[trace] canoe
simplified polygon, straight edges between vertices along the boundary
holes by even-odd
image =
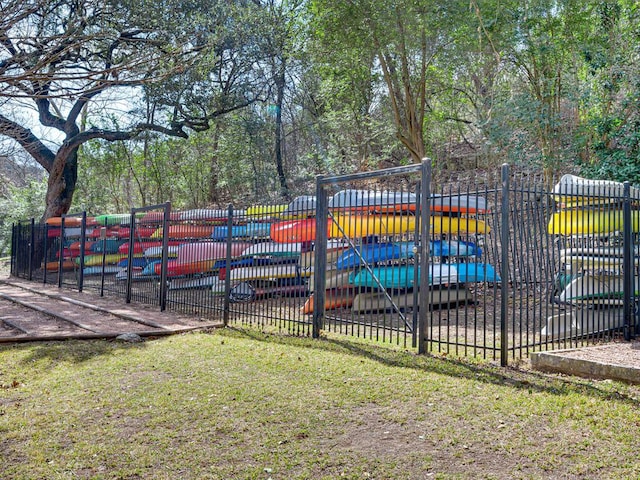
[[[433,212],[458,213],[471,214],[481,214],[488,213],[489,211],[486,198],[475,195],[466,195],[462,194],[456,195],[441,195],[437,194],[430,197],[430,210]]]
[[[316,226],[317,222],[315,218],[298,220],[289,220],[273,223],[270,228],[270,238],[274,241],[280,243],[306,243],[315,241],[316,237]],[[330,219],[327,224],[329,229],[332,223]]]
[[[580,275],[573,278],[557,297],[557,301],[561,303],[578,304],[619,305],[623,305],[624,287],[624,279],[622,275],[604,275]],[[639,292],[636,278],[636,286],[635,291],[631,293],[637,296]]]
[[[76,269],[77,264],[72,260],[63,260],[62,265],[62,271],[72,271]],[[60,266],[59,261],[50,261],[45,264],[46,271],[51,272],[57,272]]]
[[[228,273],[232,282],[259,280],[271,280],[309,276],[311,273],[301,270],[297,264],[278,264],[274,265],[263,265],[237,268],[233,269]]]
[[[430,243],[430,249],[429,251],[431,256],[440,257],[481,257],[483,251],[475,243],[457,240],[432,240]]]
[[[279,216],[283,211],[285,211],[288,205],[284,204],[280,204],[276,205],[258,205],[252,206],[246,209],[246,216],[254,218],[275,218]]]
[[[415,194],[407,192],[381,191],[375,191],[348,189],[337,192],[328,200],[328,208],[334,211],[367,212],[375,212],[384,213],[404,211],[415,211],[416,205],[416,198]]]
[[[177,254],[178,252],[177,261],[183,263],[189,263],[204,260],[212,260],[225,259],[227,255],[227,242],[222,242],[205,241],[200,242],[184,244],[178,247]],[[251,244],[242,242],[231,242],[231,257],[237,257],[245,250],[251,246]]]
[[[562,176],[553,188],[552,193],[554,200],[560,203],[561,208],[568,208],[591,205],[600,205],[621,202],[624,197],[624,183],[615,181],[588,179],[573,175],[567,174]],[[640,189],[634,187],[630,187],[630,197],[635,200],[640,200]]]
[[[418,295],[418,302],[420,294],[413,291],[408,292],[392,293],[389,295],[390,299],[382,292],[365,292],[359,293],[353,298],[352,307],[353,312],[358,313],[382,311],[399,311],[412,310],[414,305],[414,295]],[[434,306],[459,305],[474,300],[471,292],[461,285],[457,285],[453,287],[446,287],[430,290],[428,299],[429,305]]]
[[[305,195],[297,197],[289,203],[285,209],[280,214],[279,218],[284,219],[303,219],[308,217],[315,216],[317,201],[315,196]]]
[[[415,231],[415,223],[416,217],[412,215],[373,214],[369,215],[347,214],[334,214],[333,220],[329,225],[329,234],[330,238],[338,238],[342,237],[355,238],[361,238],[373,236],[379,236],[398,235]]]
[[[198,239],[209,238],[213,232],[214,226],[210,225],[176,224],[178,225],[170,225],[168,229],[168,237],[174,239]],[[163,238],[163,228],[158,228],[151,236],[150,238]]]
[[[329,290],[325,292],[325,311],[351,307],[354,300],[354,295],[352,287],[339,290]],[[300,310],[301,314],[306,315],[313,314],[315,306],[314,294],[311,294],[303,306]]]
[[[429,284],[435,285],[461,283],[490,282],[499,282],[500,278],[491,265],[478,263],[459,263],[455,264],[429,264]],[[405,289],[414,287],[414,265],[400,266],[375,267],[370,270],[363,270],[353,275],[349,282],[354,285],[363,287],[393,289]],[[421,272],[418,268],[418,278]]]
[[[134,257],[132,263],[133,269],[138,268],[142,269],[143,268],[151,261],[146,258],[142,257]],[[124,258],[118,262],[117,266],[121,268],[127,268],[129,263],[129,259],[128,258]]]
[[[288,243],[264,242],[262,243],[258,243],[251,246],[242,251],[240,255],[246,257],[254,256],[291,257],[293,256],[298,257],[302,250],[302,243]]]
[[[623,230],[623,211],[620,209],[607,209],[603,210],[589,209],[576,209],[572,210],[563,210],[552,214],[548,224],[548,234],[573,235],[596,234],[607,234]],[[631,212],[632,216],[632,231],[636,232],[640,231],[640,211],[635,210]]]
[[[227,209],[192,209],[180,212],[179,219],[182,221],[200,221],[216,223],[226,222],[228,220],[229,210]],[[242,219],[246,217],[246,210],[232,210],[232,215],[234,219]]]
[[[541,330],[541,336],[548,339],[565,338],[595,334],[624,327],[624,309],[619,307],[613,307],[611,308],[599,308],[595,309],[587,308],[577,308],[573,310],[556,314],[548,317],[545,324]]]
[[[348,270],[327,270],[325,274],[325,289],[329,290],[332,289],[338,289],[351,286],[350,280],[352,277],[352,271]],[[314,275],[309,275],[309,291],[316,291],[315,284],[315,279]]]
[[[245,225],[234,225],[231,229],[231,236],[233,239],[242,238],[256,239],[269,238],[272,223],[264,222],[251,222]],[[229,226],[215,226],[211,236],[212,240],[225,241],[229,238]]]

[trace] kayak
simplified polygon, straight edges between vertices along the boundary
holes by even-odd
[[[103,261],[103,254],[92,254],[84,257],[84,266],[93,266],[102,265]],[[117,264],[121,260],[127,256],[119,253],[104,254],[104,261],[105,265],[112,264]],[[80,259],[76,257],[75,262],[80,265]]]
[[[456,264],[430,264],[429,269],[429,284],[434,285],[474,282],[499,282],[500,278],[491,265],[478,263],[460,263]],[[414,288],[414,265],[400,266],[375,267],[370,270],[362,270],[351,277],[350,283],[357,286],[374,288],[397,289]],[[418,268],[418,278],[421,272]]]
[[[219,223],[228,221],[229,211],[228,209],[192,209],[180,212],[179,219],[182,221],[202,221],[214,223]],[[232,217],[235,219],[243,219],[246,215],[246,210],[232,210]]]
[[[154,224],[163,223],[164,219],[164,211],[150,211],[141,216],[138,223],[147,224]],[[173,211],[169,213],[169,221],[177,221],[181,220],[181,213]]]
[[[414,255],[415,242],[400,242],[398,243],[377,243],[365,244],[346,250],[336,261],[336,270],[352,269],[367,264],[374,264],[391,260],[412,258]]]
[[[408,292],[391,293],[388,298],[384,292],[366,292],[358,293],[353,300],[352,305],[352,310],[357,313],[380,311],[403,311],[413,309],[415,292],[411,291]],[[471,292],[462,286],[457,285],[454,287],[446,287],[430,290],[428,300],[429,304],[433,306],[452,305],[458,305],[474,300]],[[419,294],[416,300],[419,301]]]
[[[82,217],[64,217],[64,223],[65,227],[82,227]],[[46,219],[45,223],[50,226],[55,227],[62,227],[62,217],[51,217]],[[95,223],[91,217],[87,217],[87,225]]]
[[[77,264],[71,260],[63,260],[62,265],[62,271],[71,271],[75,270]],[[57,272],[60,266],[59,261],[50,261],[45,264],[46,271],[51,272]]]
[[[120,214],[105,214],[94,217],[97,224],[105,226],[120,225],[130,225],[132,216],[130,213],[122,213]]]
[[[557,300],[562,303],[581,304],[585,303],[602,305],[606,304],[613,305],[622,305],[624,294],[624,279],[622,275],[580,275],[573,278],[558,296]],[[638,290],[637,281],[635,290],[632,294],[638,296]]]
[[[279,217],[280,214],[285,211],[288,205],[284,204],[277,205],[258,205],[252,206],[246,209],[246,216],[256,218],[266,218]]]
[[[404,211],[415,211],[416,205],[416,195],[408,192],[380,191],[375,191],[348,189],[337,192],[328,200],[328,209],[335,211],[366,212],[377,212],[384,213]]]
[[[169,260],[167,263],[167,277],[172,277],[189,275],[212,272],[215,263],[215,259],[208,259],[206,260],[200,260],[189,262],[182,262],[178,260]],[[161,262],[159,262],[154,264],[154,273],[157,275],[161,275]]]
[[[572,235],[595,234],[604,234],[611,233],[623,230],[623,211],[620,209],[606,209],[602,210],[592,209],[576,209],[572,210],[563,210],[552,214],[548,224],[548,234]],[[640,231],[640,211],[632,211],[632,231],[636,232]]]
[[[549,338],[574,337],[580,335],[589,335],[616,329],[621,329],[624,325],[624,309],[619,307],[613,307],[611,308],[600,308],[596,309],[586,308],[577,308],[572,311],[565,312],[554,315],[548,317],[545,324],[541,330],[541,336]]]
[[[122,268],[114,265],[105,265],[104,267],[100,266],[95,266],[85,267],[83,270],[83,276],[92,276],[107,275],[116,274],[122,270]]]
[[[554,200],[558,202],[562,208],[567,208],[591,205],[600,205],[621,202],[624,197],[624,183],[615,181],[587,179],[573,175],[567,174],[561,177],[557,184],[553,188],[552,193]],[[634,187],[630,187],[630,195],[631,199],[640,200],[640,189]]]
[[[205,260],[211,260],[226,259],[227,253],[227,242],[222,242],[205,241],[201,242],[182,244],[177,250],[177,260],[181,263],[190,263]],[[237,257],[252,244],[247,243],[241,243],[231,242],[231,257]]]
[[[235,239],[238,238],[245,238],[254,239],[269,238],[272,223],[264,222],[251,222],[245,225],[235,225],[231,227],[231,237]],[[229,226],[215,226],[211,236],[212,240],[225,241],[229,238]]]
[[[240,255],[244,257],[257,256],[298,257],[302,250],[302,243],[288,243],[288,244],[272,242],[264,242],[262,243],[257,243],[245,249]]]
[[[224,294],[225,282],[220,280],[216,275],[208,275],[194,278],[176,278],[171,280],[168,287],[170,291],[192,289],[211,289],[212,292]]]
[[[259,280],[271,280],[287,278],[295,278],[305,276],[309,276],[309,273],[301,270],[297,264],[281,264],[279,265],[268,265],[244,267],[233,269],[228,273],[232,282]]]
[[[431,212],[478,214],[488,213],[489,211],[486,198],[474,195],[461,195],[433,195],[430,199],[430,208]]]
[[[174,239],[188,239],[193,238],[197,239],[204,238],[208,238],[212,235],[214,226],[210,225],[176,224],[178,225],[170,225],[168,229],[168,237]],[[163,238],[163,228],[158,228],[151,236],[151,238]]]
[[[270,228],[270,238],[274,241],[280,243],[303,243],[316,241],[316,226],[317,222],[315,218],[310,218],[308,219],[283,221],[272,224]],[[331,221],[329,219],[328,226],[331,226]]]
[[[308,217],[315,216],[317,202],[315,196],[305,195],[297,197],[287,205],[280,215],[280,219],[303,219]]]
[[[94,243],[92,249],[93,253],[99,253],[106,252],[107,254],[118,253],[121,247],[125,242],[122,240],[110,238],[111,239],[100,240]]]
[[[353,288],[345,288],[340,290],[327,290],[325,293],[325,311],[351,307],[354,300]],[[315,306],[315,301],[314,296],[312,293],[301,308],[301,314],[306,315],[313,314]]]
[[[163,253],[163,246],[161,245],[159,246],[153,246],[146,248],[143,252],[144,257],[149,258],[161,258]],[[167,248],[167,254],[168,258],[176,258],[178,254],[178,250],[180,245],[169,245]]]
[[[485,222],[486,221],[463,217],[454,217],[434,215],[430,217],[430,234],[483,234],[490,233],[491,229]]]
[[[416,217],[412,215],[373,214],[369,215],[349,214],[334,214],[333,220],[329,225],[329,234],[330,238],[338,238],[342,237],[355,238],[362,238],[372,236],[379,236],[398,235],[415,231],[415,223]]]
[[[259,285],[249,282],[242,282],[232,287],[229,293],[229,298],[231,302],[238,303],[244,303],[266,298],[271,297],[302,297],[308,294],[305,283],[299,283],[299,279],[294,278],[281,280],[275,283],[269,282],[265,285]]]

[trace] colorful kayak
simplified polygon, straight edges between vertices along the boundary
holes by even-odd
[[[92,254],[84,257],[84,265],[88,267],[89,266],[95,266],[102,265],[103,261],[103,254]],[[116,264],[121,260],[127,256],[119,253],[113,253],[109,254],[104,254],[104,261],[105,265]],[[80,265],[80,259],[76,257],[75,262]]]
[[[228,209],[192,209],[180,212],[179,219],[183,221],[200,221],[216,223],[227,222],[229,213]],[[246,210],[232,210],[232,215],[234,219],[243,219],[246,215]]]
[[[62,271],[71,271],[75,270],[77,265],[74,261],[70,260],[63,260],[62,265]],[[51,272],[57,272],[60,267],[59,261],[50,261],[45,264],[46,271]]]
[[[335,265],[338,270],[351,269],[367,264],[374,264],[391,260],[412,258],[414,255],[414,250],[415,246],[414,242],[400,242],[398,243],[378,243],[364,244],[348,250],[343,253],[337,260]]]
[[[94,243],[92,249],[93,253],[99,253],[106,252],[107,254],[118,253],[120,248],[125,242],[122,240],[110,238],[111,239],[100,240]]]
[[[481,214],[488,213],[489,211],[486,198],[474,195],[460,195],[432,195],[430,202],[430,210],[433,212],[457,213],[472,214]]]
[[[212,260],[225,259],[227,255],[227,242],[221,242],[205,241],[200,242],[184,244],[179,247],[177,251],[178,255],[177,260],[181,263],[188,263],[197,262],[203,260]],[[231,257],[236,257],[252,245],[248,243],[238,242],[231,242]]]
[[[297,197],[287,205],[283,212],[278,216],[282,219],[303,219],[309,217],[315,216],[316,212],[316,206],[317,202],[315,196],[303,195]]]
[[[373,236],[379,236],[398,235],[415,231],[415,223],[416,217],[409,214],[405,215],[377,214],[366,215],[350,214],[334,214],[333,220],[329,225],[329,236],[332,238],[346,237],[351,238],[361,238]]]
[[[224,294],[225,282],[220,280],[216,275],[208,275],[194,278],[178,278],[172,279],[169,283],[169,290],[171,291],[193,289],[209,289],[216,294]]]
[[[246,209],[246,216],[256,218],[272,218],[279,217],[280,214],[285,211],[288,205],[284,204],[277,205],[260,205],[252,206]]]
[[[562,208],[568,208],[592,205],[601,205],[620,202],[624,199],[624,183],[614,181],[588,179],[568,174],[563,176],[555,186],[552,192],[554,200],[558,202]],[[640,189],[634,187],[630,187],[630,197],[635,200],[640,200]]]
[[[82,227],[82,217],[64,217],[64,223],[65,227]],[[51,217],[46,219],[45,223],[50,226],[55,227],[62,227],[62,217]],[[87,217],[87,225],[95,224],[95,220],[91,217]]]
[[[164,219],[164,211],[150,211],[141,216],[138,223],[145,224],[154,224],[163,223]],[[177,221],[181,220],[181,212],[173,211],[169,213],[169,221]]]
[[[168,229],[168,236],[172,239],[197,239],[210,238],[213,232],[214,226],[210,225],[177,224],[175,225],[170,225]],[[151,238],[163,238],[163,228],[158,228],[151,236]]]
[[[573,235],[598,234],[607,234],[623,230],[623,211],[620,209],[576,209],[574,210],[563,210],[553,214],[548,224],[548,234]],[[640,232],[640,211],[635,210],[631,212],[632,218],[632,232]]]
[[[354,300],[353,288],[346,288],[341,290],[329,290],[325,292],[325,311],[351,307]],[[300,311],[304,315],[308,315],[313,314],[315,306],[315,299],[313,294],[311,294],[303,306]]]
[[[310,218],[308,219],[283,221],[272,224],[270,228],[270,238],[274,241],[280,243],[306,243],[315,241],[316,237],[316,224],[317,222],[315,218]],[[328,220],[328,226],[330,226],[332,222]]]
[[[352,310],[357,313],[384,311],[402,311],[414,309],[414,301],[419,301],[419,293],[417,299],[414,299],[415,291],[392,293],[388,296],[381,292],[366,292],[358,293],[354,298],[352,304]],[[445,287],[434,289],[429,291],[428,301],[431,306],[458,305],[474,300],[471,292],[461,285],[457,285],[453,287]]]
[[[161,245],[159,246],[153,246],[146,248],[143,252],[143,256],[147,258],[161,258],[163,253],[163,246]],[[169,245],[167,248],[167,254],[168,258],[177,258],[178,252],[180,245]]]
[[[548,317],[545,325],[540,332],[542,337],[551,338],[565,338],[595,334],[611,330],[620,329],[624,326],[624,308],[616,307],[609,308],[605,307],[596,309],[586,308],[577,308],[571,311],[561,313],[554,315]]]
[[[104,267],[100,266],[96,266],[86,267],[83,270],[83,276],[90,276],[111,275],[116,274],[122,270],[122,268],[114,265],[105,265]]]
[[[415,194],[407,192],[379,191],[372,191],[348,189],[337,192],[329,199],[328,208],[334,211],[367,212],[375,212],[384,213],[404,211],[415,211],[416,205],[416,198]]]
[[[490,227],[482,220],[460,217],[454,217],[434,215],[430,217],[430,234],[483,234],[490,233]]]
[[[282,264],[280,265],[268,265],[244,267],[233,269],[228,273],[232,282],[262,280],[273,280],[287,278],[293,278],[310,275],[301,270],[297,264]]]
[[[215,263],[215,259],[209,259],[207,260],[200,260],[189,262],[182,262],[178,260],[169,260],[167,263],[167,277],[173,277],[191,275],[212,272]],[[161,262],[159,262],[154,265],[154,273],[157,275],[161,275]]]
[[[430,264],[429,269],[429,284],[434,285],[481,282],[499,282],[500,278],[491,265],[478,263],[460,263],[456,264]],[[370,270],[361,270],[350,279],[350,283],[357,286],[373,288],[398,289],[406,289],[415,287],[414,280],[414,267],[410,265],[404,266],[375,267]],[[418,268],[418,278],[421,272]]]
[[[301,254],[302,248],[302,243],[288,243],[264,242],[262,243],[258,243],[251,246],[242,251],[241,256],[248,257],[262,256],[281,257],[297,257]]]
[[[272,224],[267,222],[251,222],[245,225],[235,225],[231,227],[231,238],[235,239],[239,238],[258,239],[268,238],[269,237]],[[229,226],[216,226],[211,236],[212,240],[225,241],[229,238]]]
[[[624,280],[622,275],[608,275],[581,275],[574,277],[557,297],[558,302],[564,303],[577,304],[622,305],[624,294]],[[639,295],[637,281],[635,291],[632,295]]]
[[[131,225],[131,217],[132,217],[130,213],[122,213],[120,214],[109,214],[99,215],[94,217],[97,224],[104,226],[123,225]]]

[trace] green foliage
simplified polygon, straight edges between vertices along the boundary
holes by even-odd
[[[6,195],[0,197],[0,256],[4,256],[8,254],[11,246],[11,227],[13,223],[33,218],[37,221],[39,221],[44,212],[47,183],[45,179],[39,180],[33,179],[24,187],[19,187],[9,183],[6,187]]]

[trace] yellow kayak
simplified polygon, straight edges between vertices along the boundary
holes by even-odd
[[[329,236],[333,238],[344,236],[354,238],[374,236],[399,235],[414,232],[416,227],[416,217],[412,215],[360,215],[334,214],[334,220],[329,231]],[[430,216],[430,234],[478,234],[489,233],[490,229],[484,221],[464,217]]]
[[[623,230],[623,211],[619,209],[615,210],[606,210],[577,209],[573,210],[564,210],[557,212],[552,215],[548,224],[548,234],[570,235],[593,234],[602,234],[615,232]],[[640,211],[632,211],[632,226],[633,232],[638,232],[640,225]]]
[[[280,205],[258,205],[252,206],[246,209],[246,216],[254,218],[260,218],[277,217],[288,208],[288,204],[282,204]]]

